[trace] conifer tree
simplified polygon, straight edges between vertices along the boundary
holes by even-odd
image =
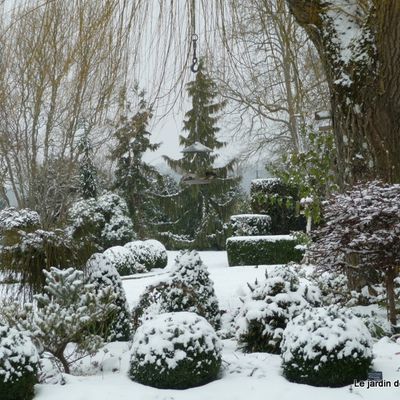
[[[225,244],[225,224],[233,212],[237,200],[239,179],[228,177],[234,166],[235,159],[221,167],[217,168],[213,165],[219,156],[213,151],[223,148],[226,144],[218,139],[217,135],[220,129],[217,125],[219,118],[219,112],[225,107],[225,102],[217,102],[217,86],[204,70],[204,66],[201,62],[195,80],[188,83],[187,91],[192,103],[192,108],[186,113],[183,128],[187,135],[180,135],[180,145],[185,147],[194,146],[199,149],[206,145],[209,151],[203,152],[185,153],[181,159],[176,160],[168,157],[164,157],[170,167],[175,171],[183,175],[181,182],[181,191],[174,196],[170,196],[171,232],[170,238],[174,243],[169,243],[169,246],[199,249],[214,248],[222,249]],[[203,184],[185,185],[186,178],[197,180]],[[180,244],[177,234],[183,239]],[[186,183],[191,183],[189,179]],[[168,201],[163,202],[168,205]],[[163,236],[168,236],[165,232]]]
[[[114,134],[117,144],[111,154],[111,159],[116,161],[115,180],[115,187],[120,193],[127,203],[130,215],[134,225],[134,229],[140,238],[144,237],[148,231],[150,222],[154,213],[152,188],[160,178],[160,175],[156,168],[143,161],[143,156],[146,151],[154,151],[158,149],[160,144],[150,142],[150,132],[147,130],[149,122],[152,116],[152,111],[143,98],[142,93],[138,112],[130,118],[122,116]]]
[[[98,194],[97,172],[92,160],[92,153],[91,144],[88,136],[86,128],[80,143],[80,147],[82,154],[79,166],[79,171],[80,193],[83,199],[96,198]]]

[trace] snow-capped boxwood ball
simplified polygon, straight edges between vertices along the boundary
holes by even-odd
[[[353,315],[351,311],[334,306],[329,307],[306,310],[289,322],[283,334],[282,345],[282,362],[283,374],[289,381],[317,386],[339,387],[351,384],[356,380],[366,380],[373,359],[371,335],[362,321]]]
[[[253,236],[266,235],[270,234],[271,230],[271,219],[269,215],[263,214],[240,214],[238,215],[231,215],[230,222],[232,227],[232,231],[234,236]]]
[[[253,285],[249,285],[250,293],[242,299],[242,305],[235,319],[236,335],[239,347],[245,352],[265,352],[279,354],[283,331],[291,319],[297,315],[305,308],[310,308],[320,304],[320,292],[318,288],[305,279],[298,278],[294,269],[288,266],[283,266],[273,271],[263,281],[257,282]]]
[[[162,243],[153,239],[143,241],[137,240],[126,243],[124,247],[129,250],[133,259],[133,263],[131,269],[132,273],[139,272],[149,271],[155,268],[165,268],[168,262],[168,257],[166,249]]]
[[[114,266],[120,276],[124,276],[133,274],[138,273],[146,272],[147,270],[145,266],[139,262],[135,254],[128,248],[124,246],[114,246],[109,248],[103,252],[104,257],[108,260],[110,264]]]
[[[104,339],[107,341],[125,341],[131,339],[131,331],[130,312],[125,293],[120,276],[115,268],[103,254],[95,253],[88,261],[86,265],[86,273],[88,282],[93,284],[96,291],[108,290],[115,295],[116,299],[115,302],[116,310],[110,316],[106,322],[107,327],[104,330]]]
[[[151,320],[145,322],[135,333],[131,350],[131,354],[129,375],[131,379],[143,384],[159,388],[172,389],[185,389],[205,384],[217,378],[221,368],[221,343],[211,325],[203,318],[194,313],[186,312],[162,314]]]
[[[0,398],[3,400],[29,400],[34,398],[34,386],[37,382],[37,376],[39,364],[39,358],[38,353],[29,336],[17,330],[6,325],[0,324]]]

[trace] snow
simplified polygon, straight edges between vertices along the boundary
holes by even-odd
[[[349,391],[349,386],[341,388],[320,388],[288,382],[281,374],[281,359],[279,355],[260,353],[244,354],[237,350],[237,343],[233,340],[223,340],[223,348],[222,352],[223,366],[221,378],[204,386],[186,390],[163,390],[151,388],[131,381],[128,376],[130,356],[128,342],[111,343],[93,357],[83,360],[80,368],[87,376],[65,375],[66,385],[37,385],[35,400],[84,400],[88,399],[105,400],[177,400],[264,400],[268,398],[283,400],[307,400],[311,398],[318,398],[326,400],[353,400],[357,398],[368,400],[398,400],[399,388],[392,387],[378,388],[353,388]],[[221,309],[232,310],[241,304],[239,298],[250,292],[246,283],[264,279],[266,269],[270,273],[280,266],[239,267],[228,268],[226,252],[199,252],[209,271]],[[393,382],[399,378],[400,356],[400,343],[395,343],[387,338],[383,338],[374,344],[373,348],[375,357],[373,369],[382,372],[385,379]],[[169,251],[168,256],[169,260],[166,269],[153,270],[149,273],[123,279],[123,283],[130,307],[135,304],[146,286],[157,281],[170,270],[178,253]]]
[[[291,235],[264,235],[262,236],[243,236],[231,237],[226,240],[231,241],[260,241],[273,242],[286,240],[287,241],[292,241],[296,239]]]

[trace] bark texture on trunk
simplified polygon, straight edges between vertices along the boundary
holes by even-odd
[[[340,180],[343,185],[352,184],[357,181],[378,178],[390,183],[400,182],[400,8],[400,0],[350,0],[344,1],[330,0],[287,0],[290,9],[298,22],[307,32],[314,43],[323,61],[330,89],[334,130],[338,149],[338,166],[340,173]]]

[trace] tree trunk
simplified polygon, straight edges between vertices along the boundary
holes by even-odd
[[[397,321],[396,300],[395,289],[394,285],[394,281],[397,275],[395,267],[389,267],[386,273],[386,281],[387,299],[389,318],[393,331],[395,331],[397,326]]]
[[[373,6],[368,10],[364,0],[357,0],[338,3],[332,0],[287,0],[289,7],[299,24],[304,28],[315,45],[323,62],[330,89],[333,123],[338,152],[337,162],[340,173],[339,179],[342,186],[361,180],[378,178],[390,183],[400,182],[400,45],[400,0],[372,0]]]

